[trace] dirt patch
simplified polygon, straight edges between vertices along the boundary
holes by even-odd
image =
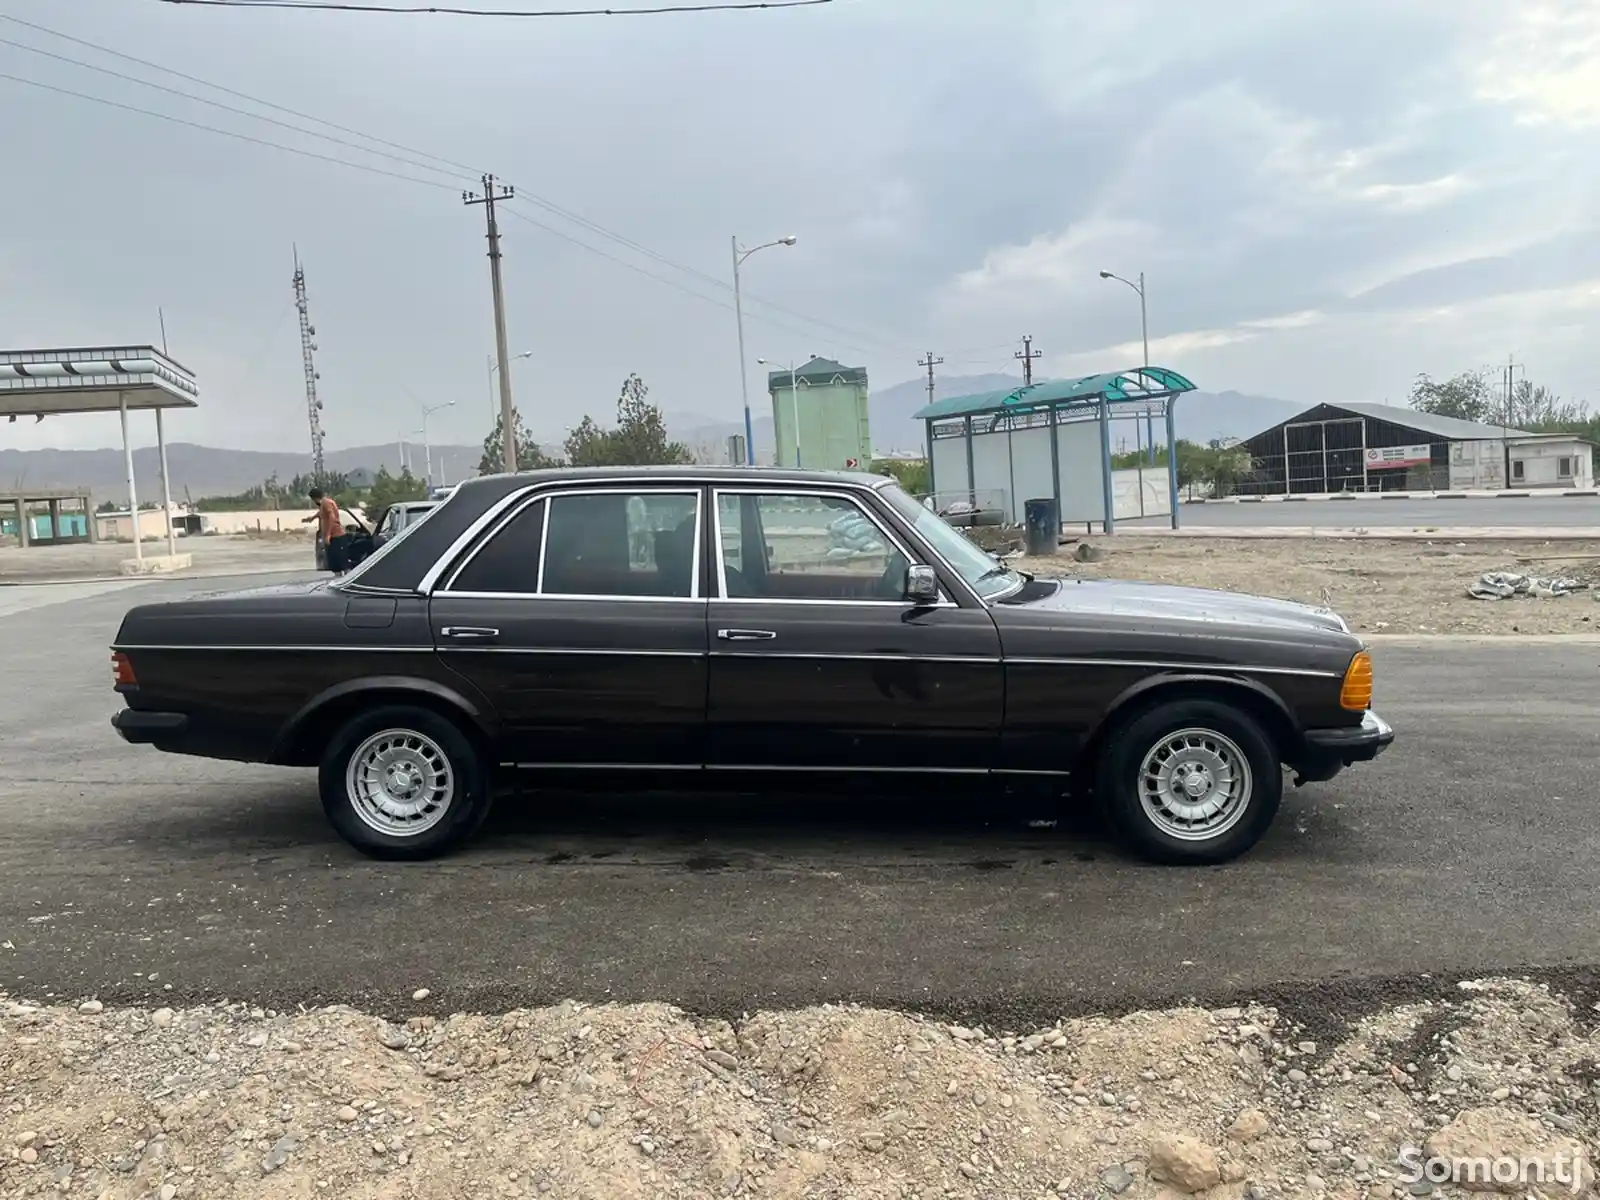
[[[402,1025],[345,1007],[282,1013],[236,1005],[158,1011],[0,1002],[0,1195],[15,1196],[346,1198],[458,1197],[705,1198],[732,1196],[886,1198],[1165,1196],[1180,1177],[1221,1200],[1281,1195],[1343,1198],[1422,1195],[1397,1157],[1408,1147],[1489,1135],[1553,1145],[1595,1146],[1594,1070],[1600,1047],[1561,995],[1525,980],[1473,981],[1420,1009],[1385,1009],[1357,1023],[1339,1045],[1318,1047],[1272,1007],[1192,1008],[1070,1020],[1025,1033],[966,1028],[893,1012],[833,1006],[726,1021],[698,1020],[665,1005],[559,1006],[490,1016],[431,1014],[425,989]],[[1420,1026],[1440,1031],[1413,1062]],[[1492,1151],[1515,1155],[1530,1147],[1509,1143]]]
[[[1012,560],[1014,565],[1037,574],[1099,579],[1122,578],[1252,593],[1334,607],[1359,632],[1398,634],[1600,634],[1600,590],[1587,590],[1552,599],[1477,600],[1466,595],[1467,586],[1489,570],[1575,577],[1586,582],[1600,582],[1600,541],[1453,540],[1442,535],[1437,541],[1362,539],[1248,538],[1143,538],[1119,535],[1091,542],[1105,556],[1098,562],[1078,562],[1066,546],[1057,558]]]

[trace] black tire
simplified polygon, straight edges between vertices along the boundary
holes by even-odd
[[[427,708],[396,705],[373,709],[353,717],[331,740],[319,766],[319,787],[325,813],[338,834],[352,846],[370,857],[392,860],[420,860],[442,856],[469,840],[482,827],[492,801],[489,773],[473,740],[453,721]],[[418,795],[443,793],[443,780],[448,778],[449,790],[437,816],[425,808],[415,831],[396,830],[403,820],[385,819],[381,812],[367,818],[373,806],[362,804],[352,787],[353,760],[367,757],[369,741],[383,734],[395,734],[400,767],[409,771],[420,762],[437,787],[418,789]]]
[[[1248,713],[1217,699],[1184,699],[1155,704],[1119,723],[1106,738],[1096,772],[1096,794],[1106,821],[1133,851],[1153,861],[1170,864],[1214,864],[1234,859],[1256,844],[1273,822],[1282,801],[1283,775],[1276,746],[1258,721]],[[1159,778],[1170,778],[1165,772],[1147,782],[1141,770],[1148,756],[1155,755],[1163,743],[1194,730],[1185,753],[1170,753],[1168,771],[1182,771],[1184,763],[1200,763],[1203,772],[1223,773],[1220,768],[1237,757],[1248,770],[1247,787],[1231,818],[1209,834],[1198,822],[1186,825],[1179,810],[1170,810],[1164,819],[1150,810],[1161,809]],[[1231,777],[1237,782],[1245,777],[1234,765]]]

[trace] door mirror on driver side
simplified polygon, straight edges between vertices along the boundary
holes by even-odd
[[[937,576],[933,567],[921,564],[912,564],[907,569],[904,599],[909,602],[918,605],[933,605],[939,602],[939,586]]]

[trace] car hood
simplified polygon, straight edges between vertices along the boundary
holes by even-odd
[[[1018,608],[1138,620],[1158,618],[1214,623],[1222,622],[1289,630],[1349,633],[1348,625],[1330,609],[1284,600],[1222,591],[1129,581],[1064,579],[1052,581],[1040,580],[1034,585],[1055,583],[1054,589],[1016,603]]]

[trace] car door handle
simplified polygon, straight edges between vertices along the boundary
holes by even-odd
[[[753,629],[718,629],[717,636],[720,640],[735,641],[742,640],[759,641],[774,640],[777,636],[776,631]]]
[[[483,627],[448,626],[442,628],[440,632],[444,637],[456,640],[490,640],[498,637],[500,632],[497,628]]]

